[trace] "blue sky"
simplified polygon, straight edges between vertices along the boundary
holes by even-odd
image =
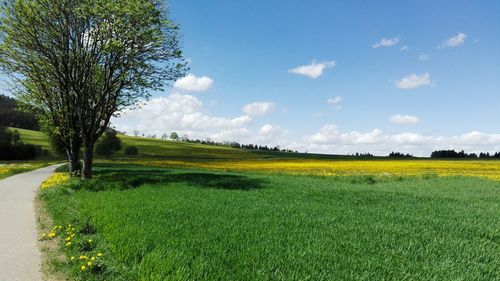
[[[115,121],[117,127],[130,131],[135,128],[148,134],[177,131],[193,137],[232,141],[263,143],[307,151],[334,153],[372,152],[382,154],[395,150],[427,156],[434,149],[465,149],[471,151],[500,151],[500,15],[500,1],[195,1],[173,0],[169,2],[171,16],[180,25],[184,52],[190,63],[190,77],[156,95],[154,100],[142,110]]]
[[[429,0],[419,1],[225,1],[200,1],[172,0],[168,3],[171,16],[181,29],[183,50],[190,63],[189,76],[175,83],[175,87],[156,94],[142,109],[128,113],[112,122],[118,129],[159,135],[173,131],[196,138],[276,145],[304,151],[328,153],[370,152],[383,155],[391,151],[428,155],[435,149],[464,149],[468,151],[500,151],[500,1]]]

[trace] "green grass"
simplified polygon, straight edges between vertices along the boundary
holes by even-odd
[[[105,253],[103,266],[93,273],[78,271],[80,263],[54,260],[56,267],[74,278],[84,280],[500,280],[500,183],[491,181],[464,177],[438,177],[414,178],[361,176],[353,177],[323,177],[245,173],[224,173],[195,170],[148,168],[136,166],[102,164],[95,168],[96,179],[84,183],[76,179],[63,186],[45,190],[40,195],[56,224],[75,223],[79,239],[93,239],[96,244],[82,252],[80,247],[64,249],[68,256],[101,251]]]
[[[21,139],[24,143],[38,145],[42,147],[44,149],[49,149],[50,151],[50,145],[47,136],[42,132],[36,131],[17,128],[9,128],[12,130],[16,130],[19,132]]]
[[[30,171],[47,166],[51,164],[55,164],[55,162],[46,161],[38,160],[31,160],[27,161],[0,161],[0,179],[12,176],[13,175]]]

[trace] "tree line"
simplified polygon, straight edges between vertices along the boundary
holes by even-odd
[[[484,159],[500,159],[500,152],[496,152],[496,153],[490,155],[490,153],[489,152],[483,153],[484,152],[479,153],[479,155],[475,153],[467,153],[462,150],[458,152],[454,150],[438,150],[431,153],[431,158],[442,158],[463,159],[479,159],[477,158]]]
[[[23,111],[18,109],[18,104],[16,99],[0,94],[0,126],[11,127],[33,130],[39,130],[40,126],[38,122],[35,114],[28,112]]]

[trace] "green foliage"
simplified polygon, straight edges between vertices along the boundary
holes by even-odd
[[[0,126],[6,126],[20,128],[35,130],[39,130],[40,128],[35,115],[30,112],[19,111],[17,101],[13,98],[0,94]]]
[[[130,146],[125,149],[124,154],[127,156],[134,156],[138,155],[138,151],[137,147],[133,146]]]
[[[170,139],[175,140],[179,140],[180,138],[178,134],[179,133],[173,132],[170,134]]]
[[[177,25],[169,19],[163,1],[154,0],[12,0],[2,2],[0,9],[0,65],[3,70],[15,78],[19,89],[19,97],[42,116],[56,130],[56,134],[66,146],[66,150],[77,153],[82,143],[85,147],[84,164],[82,174],[84,178],[91,178],[93,151],[95,143],[107,128],[110,118],[126,108],[136,104],[139,100],[150,97],[149,91],[158,89],[184,75],[187,69],[179,46]]]
[[[97,155],[101,156],[110,157],[117,151],[121,150],[122,146],[121,145],[121,140],[118,138],[116,130],[109,128],[108,128],[99,140],[96,145],[95,151]]]
[[[500,271],[499,241],[500,217],[498,183],[475,178],[451,177],[414,178],[340,177],[323,177],[257,174],[232,174],[193,170],[165,169],[118,165],[98,165],[92,185],[78,180],[65,188],[55,188],[41,194],[56,223],[91,221],[99,242],[98,249],[107,248],[107,271],[85,276],[71,275],[77,279],[96,280],[329,280],[333,278],[342,280],[498,280]],[[70,272],[68,263],[57,263],[60,270]]]

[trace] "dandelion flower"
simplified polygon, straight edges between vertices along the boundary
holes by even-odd
[[[98,253],[97,256],[100,257],[104,255],[102,253]]]
[[[82,265],[80,269],[82,270],[80,271],[85,271],[87,267],[84,265]]]

